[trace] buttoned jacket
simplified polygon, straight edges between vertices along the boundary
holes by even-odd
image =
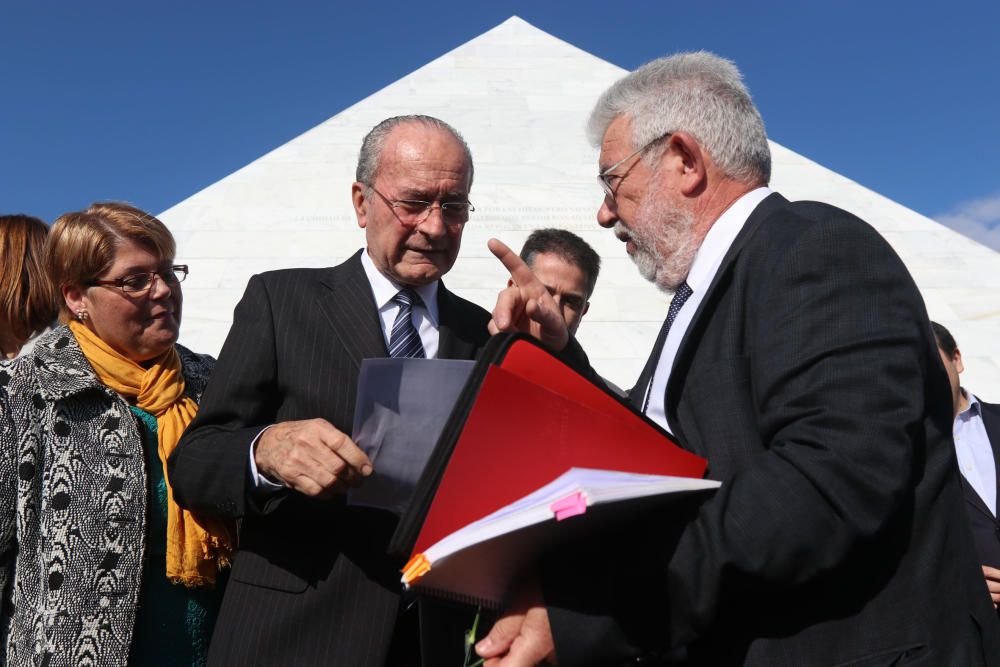
[[[707,477],[723,482],[717,492],[697,509],[672,507],[654,519],[619,527],[545,567],[542,578],[560,665],[601,665],[660,654],[669,662],[693,666],[798,667],[803,666],[1000,665],[1000,636],[963,512],[959,476],[951,441],[952,419],[948,385],[919,292],[898,256],[871,227],[844,211],[814,202],[790,202],[773,193],[757,206],[728,251],[682,337],[664,395],[667,420],[680,446],[708,460]]]
[[[3,612],[0,618],[0,661],[7,665],[126,665],[139,599],[142,569],[145,552],[148,492],[142,434],[126,400],[100,382],[69,329],[61,325],[39,339],[31,354],[0,364],[0,588],[3,592]],[[186,386],[185,393],[198,402],[214,362],[211,357],[195,354],[178,345]]]

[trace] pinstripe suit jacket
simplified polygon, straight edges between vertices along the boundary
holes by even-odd
[[[871,227],[840,209],[813,202],[791,203],[774,193],[757,207],[730,248],[682,340],[666,389],[666,414],[680,444],[709,460],[708,476],[724,482],[718,492],[685,521],[677,512],[635,527],[632,533],[590,544],[606,575],[582,592],[565,566],[545,571],[546,596],[561,665],[605,664],[672,646],[686,646],[688,665],[771,667],[909,665],[995,665],[1000,663],[998,632],[963,512],[959,477],[951,441],[951,397],[920,294],[897,255]]]
[[[239,548],[208,659],[212,665],[331,665],[381,667],[385,661],[399,606],[399,564],[384,554],[397,520],[384,512],[344,506],[342,497],[332,501],[312,500],[294,492],[281,492],[260,502],[250,489],[248,446],[263,426],[277,422],[323,417],[345,433],[351,431],[361,359],[387,356],[383,333],[359,253],[335,268],[282,270],[253,276],[235,312],[234,321],[198,414],[169,462],[176,501],[199,512],[242,519]],[[440,328],[439,358],[472,359],[487,338],[487,312],[449,292],[439,287]]]

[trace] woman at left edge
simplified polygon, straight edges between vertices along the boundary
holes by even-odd
[[[160,220],[127,204],[105,203],[59,217],[52,227],[45,249],[45,267],[61,298],[61,319],[67,322],[39,338],[30,354],[0,364],[0,588],[3,592],[0,655],[6,665],[203,665],[221,591],[221,569],[229,563],[232,540],[231,527],[181,510],[172,500],[163,465],[194,413],[215,360],[177,345],[183,300],[180,286],[188,267],[174,264],[175,240]]]

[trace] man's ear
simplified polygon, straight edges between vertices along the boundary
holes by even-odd
[[[963,363],[960,349],[956,347],[953,355],[953,359],[955,367],[957,372],[960,373],[964,372],[964,367]]]
[[[369,201],[365,196],[366,186],[359,182],[353,182],[351,191],[352,201],[356,215],[359,227],[364,229],[367,225],[367,210],[369,206]]]
[[[590,304],[589,300],[587,301],[586,301],[582,309],[581,313],[581,317],[585,315],[589,310]]]
[[[705,186],[707,170],[707,156],[693,136],[686,132],[680,131],[672,134],[668,139],[667,153],[663,159],[667,159],[672,154],[675,158],[675,168],[680,177],[679,182],[680,190],[683,195],[689,196],[698,192]]]

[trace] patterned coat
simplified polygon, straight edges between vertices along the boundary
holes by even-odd
[[[0,663],[8,665],[94,666],[127,664],[137,610],[146,543],[147,483],[141,431],[125,400],[100,383],[69,329],[62,325],[40,338],[31,354],[0,364],[0,591],[4,592],[0,627]],[[188,395],[198,402],[215,361],[206,355],[197,355],[178,345]]]

